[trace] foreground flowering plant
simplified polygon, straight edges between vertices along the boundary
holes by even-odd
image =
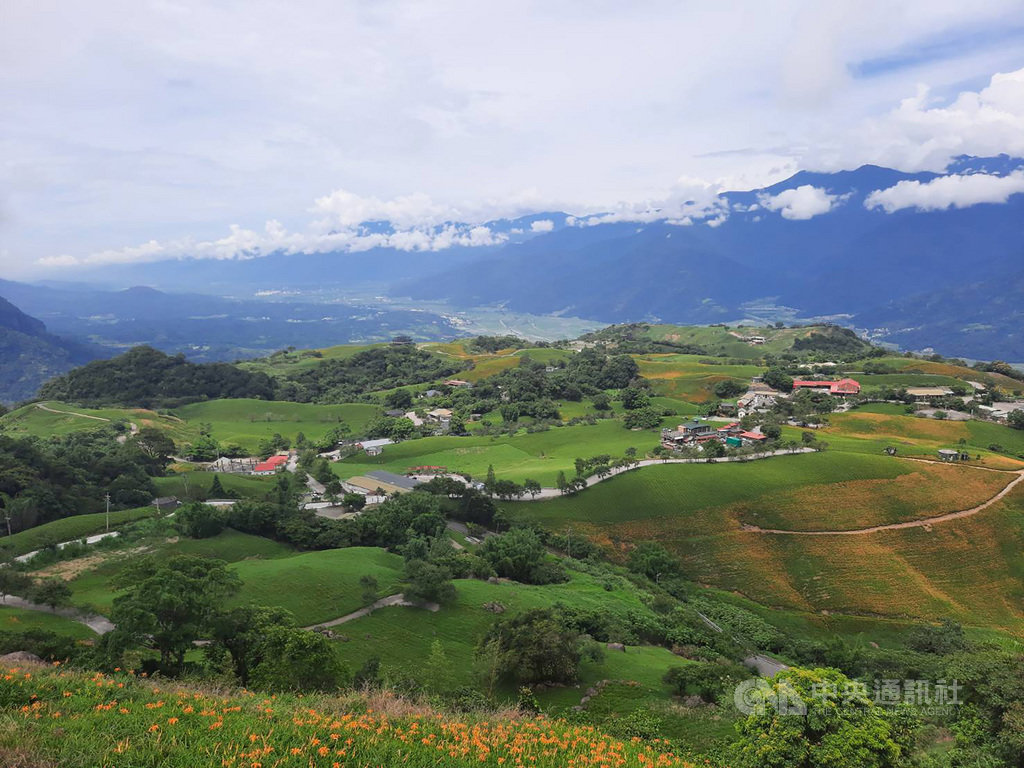
[[[130,766],[254,768],[281,766],[321,766],[328,768],[401,765],[414,766],[685,766],[683,762],[658,741],[616,740],[588,727],[543,718],[467,721],[409,707],[391,707],[396,713],[372,709],[369,699],[289,696],[267,697],[244,691],[226,696],[185,687],[140,680],[128,673],[90,675],[59,669],[28,665],[15,668],[0,667],[0,716],[12,726],[0,735],[0,750],[19,748],[59,762],[61,766]]]

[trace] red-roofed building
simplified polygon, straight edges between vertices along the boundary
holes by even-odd
[[[739,436],[743,443],[748,445],[752,443],[755,444],[760,444],[768,439],[767,435],[757,432],[751,432],[747,431],[740,433]]]
[[[841,396],[859,394],[861,387],[857,381],[847,378],[836,381],[812,380],[804,380],[798,379],[793,381],[793,390],[804,388],[811,389],[828,389],[831,394]]]
[[[288,462],[289,457],[286,455],[277,455],[269,457],[266,461],[257,464],[253,469],[253,474],[258,475],[268,475],[275,474],[277,470]]]

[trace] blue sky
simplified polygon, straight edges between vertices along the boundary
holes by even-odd
[[[799,169],[834,170],[873,161],[912,170],[940,168],[954,154],[1024,153],[1024,82],[992,76],[1024,69],[1024,3],[1001,1],[719,2],[414,2],[110,0],[94,4],[17,0],[5,6],[0,39],[0,277],[59,276],[68,265],[197,256],[231,258],[254,244],[290,243],[297,250],[364,217],[390,216],[410,229],[452,218],[473,222],[537,210],[595,211],[636,210],[775,182]]]

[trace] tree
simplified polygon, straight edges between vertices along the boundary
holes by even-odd
[[[5,602],[8,595],[18,595],[25,596],[31,592],[32,583],[32,579],[28,576],[9,567],[0,567],[0,594]]]
[[[484,487],[489,493],[493,495],[496,483],[496,477],[493,465],[489,463],[484,483]]]
[[[568,482],[566,477],[565,472],[560,470],[557,475],[556,482],[556,486],[563,495],[567,492],[568,488]]]
[[[720,442],[716,440],[710,440],[703,445],[703,456],[710,458],[717,458],[725,455],[725,446]]]
[[[261,644],[262,651],[259,660],[252,669],[251,679],[254,687],[272,691],[333,691],[345,682],[346,674],[345,669],[327,637],[319,633],[281,625],[271,625],[266,631]]]
[[[395,410],[411,408],[413,404],[413,400],[412,393],[407,389],[397,389],[384,396],[384,403],[387,408]]]
[[[184,555],[178,555],[160,564],[151,557],[137,561],[124,570],[115,580],[114,585],[127,591],[114,600],[112,616],[118,638],[127,644],[149,645],[160,653],[160,668],[170,674],[180,673],[183,668],[185,654],[209,627],[210,622],[224,601],[240,589],[240,580],[236,574],[228,570],[225,561]]]
[[[366,497],[360,493],[350,492],[344,494],[342,498],[342,504],[345,506],[358,511],[364,508],[366,504]]]
[[[406,586],[404,592],[406,599],[415,602],[434,602],[440,604],[452,603],[456,596],[455,588],[451,581],[451,573],[447,568],[427,562],[421,559],[414,559],[406,562],[405,573]]]
[[[735,663],[697,663],[679,667],[672,667],[663,675],[663,680],[672,690],[675,695],[682,697],[690,695],[696,695],[706,702],[712,703],[723,693],[731,693],[736,684],[750,676],[745,668]]]
[[[1024,409],[1018,409],[1010,412],[1007,416],[1007,422],[1010,427],[1015,429],[1024,430]]]
[[[714,393],[718,398],[725,399],[736,397],[744,393],[747,389],[747,385],[732,379],[726,379],[716,383],[713,389]]]
[[[679,563],[664,547],[654,542],[641,542],[631,552],[628,561],[629,570],[646,576],[653,581],[658,581],[660,577],[674,574],[679,571]]]
[[[662,417],[660,413],[652,407],[648,406],[627,412],[624,418],[624,424],[627,429],[649,429],[658,427],[661,423]]]
[[[160,463],[166,462],[174,450],[174,442],[163,431],[154,427],[143,427],[131,442],[142,453],[151,460]]]
[[[573,684],[578,679],[581,656],[579,634],[565,623],[560,615],[550,609],[533,609],[520,614],[497,620],[484,637],[478,649],[478,654],[491,654],[499,677],[522,685],[543,684]]]
[[[525,583],[542,584],[564,580],[565,575],[557,563],[548,561],[546,549],[535,531],[528,528],[515,528],[499,536],[487,537],[479,551],[480,556],[491,565],[498,575]]]
[[[604,412],[611,410],[611,401],[608,395],[604,392],[600,392],[594,395],[591,398],[595,410]]]
[[[525,491],[535,498],[543,490],[539,482],[533,479],[528,478],[524,480],[523,487]]]
[[[260,663],[266,651],[264,640],[269,628],[276,626],[295,626],[294,620],[290,613],[281,608],[257,606],[242,606],[215,614],[211,622],[210,633],[214,646],[225,649],[230,656],[239,686],[249,686],[251,670]]]
[[[70,586],[64,581],[60,579],[47,579],[40,582],[31,592],[32,600],[37,603],[48,606],[53,610],[70,604],[72,593]]]
[[[626,410],[635,410],[646,407],[649,403],[649,399],[647,391],[642,388],[630,385],[623,389],[620,394],[620,398]]]
[[[373,575],[363,575],[359,581],[360,586],[362,590],[361,595],[362,601],[367,604],[371,604],[377,600],[379,586],[378,581]]]
[[[762,379],[768,386],[781,392],[789,392],[793,387],[793,378],[780,368],[769,368],[764,374]]]
[[[448,657],[440,640],[435,638],[432,643],[430,653],[424,665],[424,683],[428,689],[437,692],[445,693],[451,690],[454,677],[454,666]]]
[[[839,768],[856,764],[859,768],[896,768],[907,764],[913,741],[914,719],[902,705],[891,710],[875,705],[868,695],[860,691],[840,672],[830,669],[789,669],[754,688],[743,698],[753,711],[737,726],[741,736],[733,748],[734,764],[744,768],[799,766],[803,768]]]
[[[175,513],[175,524],[184,535],[194,539],[212,538],[222,532],[226,524],[226,515],[222,510],[202,503],[190,503],[182,506]]]
[[[227,493],[222,485],[219,474],[214,473],[214,478],[208,493],[208,498],[219,499],[228,498]]]

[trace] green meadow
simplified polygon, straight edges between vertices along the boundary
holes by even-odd
[[[236,444],[255,453],[259,443],[277,433],[293,440],[300,431],[311,440],[317,440],[342,423],[347,424],[357,435],[380,410],[377,406],[362,403],[329,405],[248,399],[226,399],[193,404],[177,409],[176,415],[193,425],[210,424],[212,436],[223,444]]]
[[[545,486],[553,486],[560,470],[572,476],[575,458],[607,454],[615,458],[622,457],[627,448],[635,447],[641,456],[659,443],[659,430],[626,430],[621,420],[608,418],[593,425],[564,426],[533,433],[521,432],[513,436],[432,437],[406,441],[385,447],[381,455],[371,456],[361,453],[331,465],[342,479],[380,468],[401,474],[416,466],[443,466],[454,472],[466,473],[482,479],[492,464],[497,477],[520,482],[527,478],[535,479]],[[668,417],[663,422],[667,426],[678,423],[678,417]]]
[[[0,555],[18,556],[52,544],[75,540],[106,531],[107,518],[105,512],[68,517],[48,523],[0,539]],[[128,523],[156,515],[153,506],[134,509],[112,511],[109,516],[110,528],[116,529]]]

